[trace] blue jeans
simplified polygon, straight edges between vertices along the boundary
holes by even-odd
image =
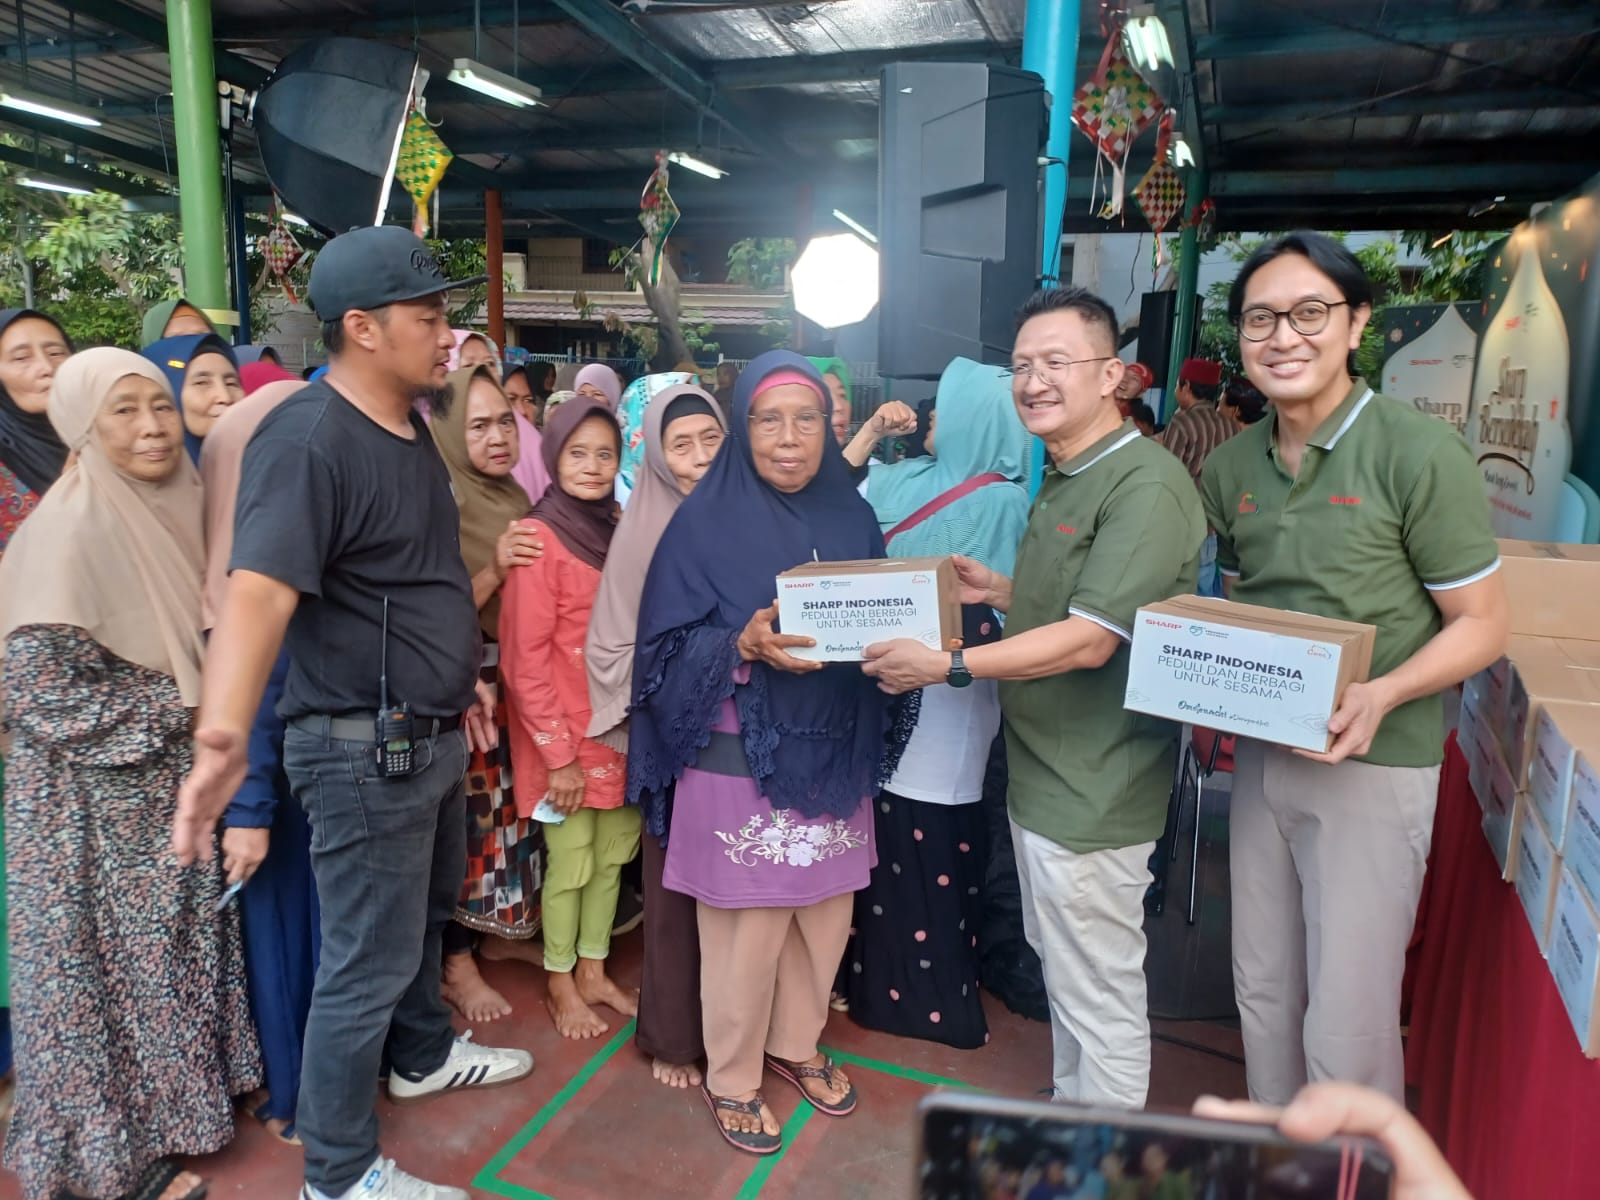
[[[444,1064],[455,1036],[449,1011],[440,996],[441,935],[454,913],[465,869],[464,776],[468,755],[463,733],[455,730],[416,743],[417,773],[399,780],[378,777],[373,743],[336,740],[290,726],[285,733],[284,766],[289,782],[311,825],[311,860],[321,907],[322,950],[305,1035],[296,1129],[304,1144],[306,1181],[325,1195],[338,1196],[356,1184],[380,1152],[373,1096],[386,1046],[393,1068],[414,1076],[430,1073]]]
[[[1217,535],[1209,531],[1202,546],[1199,570],[1197,593],[1202,596],[1222,598],[1224,594],[1217,559]]]

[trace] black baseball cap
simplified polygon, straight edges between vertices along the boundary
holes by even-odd
[[[475,285],[488,279],[487,273],[461,280],[447,280],[431,247],[408,229],[397,226],[376,226],[356,229],[331,239],[318,254],[312,266],[309,288],[309,302],[320,321],[335,321],[352,310],[368,310],[433,295],[455,288]]]

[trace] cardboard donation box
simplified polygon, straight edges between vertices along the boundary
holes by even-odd
[[[1573,766],[1568,824],[1564,846],[1565,861],[1568,871],[1592,905],[1600,901],[1600,772],[1596,768],[1600,755],[1592,758],[1588,752],[1579,751]]]
[[[1130,710],[1296,748],[1322,752],[1331,744],[1327,724],[1346,685],[1368,679],[1376,630],[1370,626],[1199,596],[1183,596],[1141,608],[1135,617],[1125,705]]]
[[[1600,1056],[1600,1008],[1596,1001],[1600,985],[1600,920],[1569,871],[1563,870],[1559,879],[1550,935],[1548,960],[1551,972],[1585,1054],[1592,1058]]]
[[[1520,787],[1528,785],[1535,748],[1539,711],[1545,703],[1558,701],[1586,705],[1600,705],[1600,643],[1567,639],[1539,639],[1513,638],[1511,678],[1508,689],[1503,743],[1508,763]]]
[[[1548,958],[1550,924],[1555,902],[1561,864],[1561,860],[1535,813],[1527,810],[1523,815],[1518,836],[1515,889],[1526,913],[1540,952]]]
[[[1487,783],[1484,789],[1476,794],[1482,810],[1482,828],[1504,880],[1515,881],[1518,868],[1517,848],[1525,807],[1521,802],[1510,772],[1497,750],[1491,748],[1488,753],[1493,757],[1487,768]]]
[[[829,662],[861,662],[865,646],[907,637],[934,649],[954,649],[962,635],[958,580],[951,558],[928,558],[806,563],[776,577],[781,633],[814,638],[817,646],[790,651],[798,659]]]
[[[1592,626],[1592,598],[1600,593],[1600,546],[1520,541],[1500,538],[1501,571],[1511,608],[1511,633],[1544,637],[1589,636],[1579,632]]]
[[[1600,760],[1600,706],[1553,700],[1542,703],[1535,725],[1528,791],[1531,805],[1541,818],[1556,849],[1564,852],[1570,821],[1574,773],[1581,753]]]

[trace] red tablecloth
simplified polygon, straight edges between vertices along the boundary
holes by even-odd
[[[1480,827],[1481,814],[1468,784],[1466,762],[1451,739],[1443,770],[1428,878],[1411,963],[1408,1081],[1420,1089],[1421,1119],[1478,1200],[1591,1200],[1600,1194],[1600,1176],[1594,1164],[1593,1136],[1600,1110],[1600,1062],[1585,1058],[1512,885],[1503,883]]]

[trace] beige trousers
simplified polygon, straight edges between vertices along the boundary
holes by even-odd
[[[1054,1098],[1060,1101],[1135,1109],[1143,1108],[1147,1099],[1151,1054],[1145,973],[1144,897],[1152,879],[1148,865],[1154,846],[1150,843],[1078,854],[1012,821],[1010,825],[1018,870],[1025,936],[1041,959],[1052,1023]]]
[[[1251,1099],[1274,1105],[1286,1104],[1308,1081],[1341,1080],[1366,1084],[1404,1102],[1404,1083],[1399,1011],[1406,950],[1412,932],[1430,845],[1439,774],[1438,768],[1395,768],[1348,762],[1331,767],[1302,759],[1286,749],[1240,739],[1236,751],[1230,823],[1233,963]]]
[[[697,903],[701,959],[701,991],[707,1064],[706,1085],[715,1096],[736,1096],[761,1088],[765,1052],[796,1063],[812,1057],[829,1014],[828,997],[848,940],[854,896],[848,893],[802,908],[721,909]]]

